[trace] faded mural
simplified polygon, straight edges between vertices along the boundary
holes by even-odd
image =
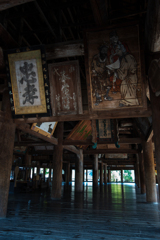
[[[129,37],[122,37],[126,42],[121,41],[119,35],[116,30],[104,32],[103,40],[101,39],[102,33],[95,40],[96,36],[92,33],[89,37],[88,42],[89,49],[90,47],[89,54],[90,75],[91,83],[91,89],[92,107],[93,109],[118,108],[122,108],[132,106],[137,106],[141,105],[142,101],[142,93],[141,95],[142,89],[140,79],[138,80],[138,73],[140,77],[140,69],[139,46],[138,40],[134,42],[135,46],[133,47],[130,45],[134,43],[132,39],[139,39],[134,36]],[[134,55],[130,49],[136,49]],[[95,55],[92,54],[97,51]],[[121,36],[123,36],[121,31]]]

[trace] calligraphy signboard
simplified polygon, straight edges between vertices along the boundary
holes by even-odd
[[[51,138],[55,130],[56,126],[58,122],[46,122],[42,123],[33,123],[31,129],[47,137]]]
[[[142,109],[146,108],[146,101],[144,84],[143,77],[144,70],[142,67],[142,62],[140,46],[139,35],[139,28],[137,24],[132,26],[118,26],[114,28],[109,27],[108,29],[98,30],[87,30],[85,34],[85,52],[87,75],[88,97],[89,108],[90,112],[100,110],[115,110],[126,111],[126,109],[132,109],[137,110],[138,107]]]
[[[68,61],[70,62],[65,62],[49,64],[49,74],[51,89],[51,97],[52,111],[54,116],[58,115],[75,114],[82,114],[82,105],[81,88],[80,81],[79,66],[78,61]]]
[[[111,120],[109,119],[101,119],[103,120],[98,120],[98,128],[99,138],[102,139],[111,139],[112,137],[112,133]]]
[[[51,114],[50,100],[48,79],[47,68],[45,57],[44,46],[35,46],[30,48],[23,48],[6,51],[6,65],[8,80],[9,93],[12,113],[13,118],[29,117],[40,116],[50,116]]]

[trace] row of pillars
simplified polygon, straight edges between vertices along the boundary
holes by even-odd
[[[14,142],[15,132],[15,125],[5,122],[0,122],[0,147],[1,145],[0,152],[0,217],[6,217],[8,198],[10,182],[10,174],[12,165],[13,153]],[[142,193],[146,192],[146,198],[147,202],[156,202],[157,200],[155,177],[154,161],[152,142],[143,142],[143,157],[139,155],[139,170],[141,189]],[[63,123],[59,123],[56,129],[58,141],[58,145],[55,148],[53,159],[53,177],[52,192],[51,196],[53,200],[54,199],[61,198],[62,172],[62,162],[63,144],[62,146],[63,140]],[[79,192],[83,192],[83,151],[81,149],[76,161],[76,172],[75,187],[75,191]],[[96,187],[98,186],[98,155],[95,155],[94,159],[93,168],[93,186]],[[101,175],[100,179],[100,183],[102,186],[103,177],[103,164],[101,164],[100,169],[101,169],[100,174]],[[105,184],[107,180],[106,171],[106,164],[104,167],[105,168],[104,180]],[[69,180],[69,174],[66,175],[68,176],[67,183]],[[108,174],[110,175],[110,170]]]

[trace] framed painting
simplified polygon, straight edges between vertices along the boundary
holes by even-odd
[[[118,26],[115,28],[89,30],[85,30],[85,59],[87,83],[89,112],[109,110],[112,111],[132,109],[136,110],[139,108],[145,109],[147,107],[146,100],[144,82],[143,77],[144,70],[142,67],[142,61],[139,36],[139,25],[133,25],[131,26]]]
[[[79,69],[79,65],[78,61],[68,61],[70,62],[65,62],[49,64],[49,74],[51,90],[51,98],[52,112],[54,116],[58,115],[58,116],[62,115],[73,114],[82,114],[82,102],[81,89],[80,78]]]
[[[58,122],[45,122],[43,123],[33,123],[31,128],[32,130],[37,132],[47,137],[51,138],[54,132]]]
[[[5,58],[8,81],[9,92],[11,107],[12,114],[13,118],[31,117],[50,116],[51,114],[50,98],[49,89],[48,77],[47,66],[45,58],[45,52],[43,46],[36,46],[29,48],[24,48],[9,50],[5,52]]]

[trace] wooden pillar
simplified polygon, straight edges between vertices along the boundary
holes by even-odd
[[[14,187],[18,186],[16,184],[16,183],[19,171],[19,168],[20,167],[16,166],[14,172]]]
[[[10,182],[10,176],[12,165],[13,149],[14,145],[15,129],[15,125],[11,123],[7,123],[6,121],[2,122],[4,123],[0,122],[0,218],[5,217],[6,217],[7,210],[8,198]]]
[[[51,166],[49,169],[49,177],[48,181],[51,182]]]
[[[155,59],[154,58],[159,60],[160,56],[159,54],[160,48],[160,43],[159,45],[160,40],[160,36],[159,32],[160,26],[160,3],[159,1],[155,1],[149,0],[148,3],[148,7],[146,21],[145,38],[146,46],[148,53],[152,53],[152,59]],[[160,196],[160,126],[159,122],[160,116],[160,96],[156,96],[154,92],[150,88],[150,96],[152,112],[153,130],[154,135],[155,151],[156,164],[157,172],[157,177],[159,189],[159,196]],[[156,74],[156,69],[153,69],[153,81],[155,75],[157,79],[157,82],[159,82],[159,68],[158,66],[158,71]],[[152,80],[150,76],[150,80],[152,83]],[[156,88],[157,92],[160,90]],[[147,67],[149,70],[149,65]],[[150,59],[150,56],[147,57]],[[160,201],[160,197],[159,197],[159,201]]]
[[[111,182],[111,170],[108,170],[108,182]]]
[[[43,182],[45,182],[45,168],[43,168]]]
[[[37,175],[39,175],[40,171],[40,166],[37,166]]]
[[[70,173],[70,180],[72,183],[72,166],[71,164]]]
[[[98,154],[94,155],[93,170],[93,187],[98,187]]]
[[[143,141],[143,145],[144,163],[145,174],[146,190],[146,201],[149,202],[157,202],[156,181],[155,183],[155,173],[154,160],[153,151],[152,140],[151,140],[148,142]]]
[[[68,162],[66,168],[66,184],[69,185],[71,173],[70,170],[70,162]]]
[[[107,184],[107,166],[108,165],[104,164],[104,184]]]
[[[63,129],[64,125],[63,122],[59,122],[57,125],[55,133],[55,137],[59,138],[58,139],[58,146],[57,144],[54,148],[53,159],[53,178],[52,189],[51,198],[54,199],[60,199],[61,197],[62,178],[62,164],[63,148],[63,144],[62,146],[63,140]]]
[[[153,93],[151,89],[150,92],[151,97],[152,111],[153,127],[154,136],[155,152],[156,164],[157,172],[157,176],[159,192],[159,203],[160,201],[160,126],[159,122],[160,116],[160,96],[156,97],[154,93]]]
[[[86,169],[86,182],[88,182],[88,169]]]
[[[144,166],[144,162],[143,153],[140,153],[138,154],[139,158],[139,162],[140,176],[140,182],[141,190],[141,194],[145,194],[146,192],[145,176]]]
[[[121,168],[121,183],[123,183],[123,170]]]
[[[140,174],[139,161],[139,156],[140,155],[136,154],[136,162],[135,166],[137,174],[137,180],[136,181],[138,182],[136,183],[138,188],[140,188]]]
[[[104,162],[100,163],[100,184],[102,187],[103,183],[103,163]]]
[[[83,192],[83,151],[81,148],[80,153],[81,154],[77,155],[76,167],[75,178],[75,191],[78,192]]]

